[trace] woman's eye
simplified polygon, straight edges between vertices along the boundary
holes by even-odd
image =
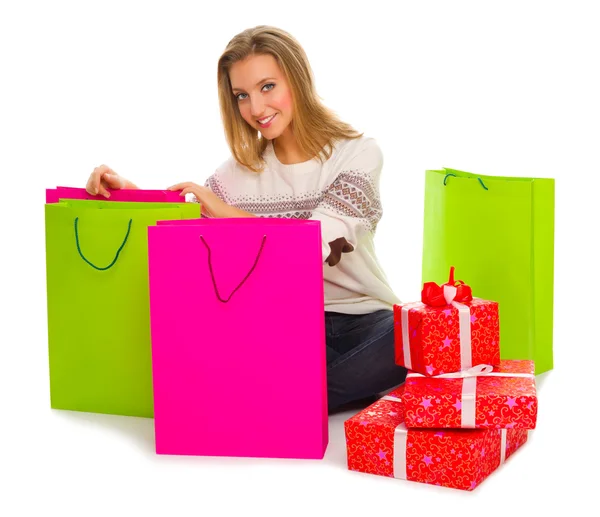
[[[270,91],[275,87],[275,83],[268,83],[264,85],[263,86],[261,90],[266,92]],[[234,96],[238,101],[242,101],[246,99],[248,94],[244,93],[240,93]]]

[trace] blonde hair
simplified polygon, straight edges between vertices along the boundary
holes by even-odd
[[[218,90],[221,116],[227,141],[233,156],[237,162],[255,172],[262,172],[264,165],[263,154],[268,144],[268,140],[259,136],[259,132],[245,121],[240,113],[237,101],[232,91],[229,75],[230,68],[235,63],[253,55],[270,55],[274,57],[289,83],[293,98],[292,130],[302,152],[311,157],[318,157],[321,161],[330,158],[336,139],[354,139],[363,136],[352,127],[339,119],[334,112],[323,105],[315,89],[312,71],[306,55],[299,43],[289,33],[274,27],[261,25],[241,32],[230,41],[218,62]]]

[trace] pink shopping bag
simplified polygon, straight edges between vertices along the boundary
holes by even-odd
[[[201,219],[149,227],[149,273],[156,453],[173,454],[246,457],[323,458],[328,442],[328,430],[323,278],[320,223],[316,221],[294,221],[279,219],[248,218],[244,219]]]
[[[61,199],[105,200],[127,202],[169,202],[180,203],[185,202],[184,198],[180,195],[180,191],[155,190],[125,189],[116,190],[108,189],[111,195],[109,199],[99,195],[90,195],[84,188],[68,187],[58,187],[54,189],[46,189],[46,203],[56,203]]]

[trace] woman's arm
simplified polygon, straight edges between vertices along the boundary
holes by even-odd
[[[328,188],[319,204],[313,211],[311,219],[320,221],[323,244],[323,260],[330,266],[336,266],[343,258],[343,254],[354,252],[363,234],[374,233],[382,214],[382,210],[379,192],[379,183],[383,162],[383,157],[380,149],[374,139],[368,139],[362,143],[360,151],[344,163],[341,170],[333,171]]]

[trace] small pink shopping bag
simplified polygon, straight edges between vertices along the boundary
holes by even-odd
[[[149,270],[156,452],[161,454],[322,459],[328,443],[327,397],[322,255],[320,222],[277,219],[249,218],[245,219],[205,219],[159,224],[149,228]]]
[[[155,190],[129,189],[124,189],[116,190],[108,189],[111,195],[109,199],[99,195],[90,195],[84,188],[68,187],[58,187],[54,189],[46,189],[46,203],[56,203],[61,199],[96,200],[130,202],[168,202],[181,203],[186,201],[180,194],[181,191]]]

